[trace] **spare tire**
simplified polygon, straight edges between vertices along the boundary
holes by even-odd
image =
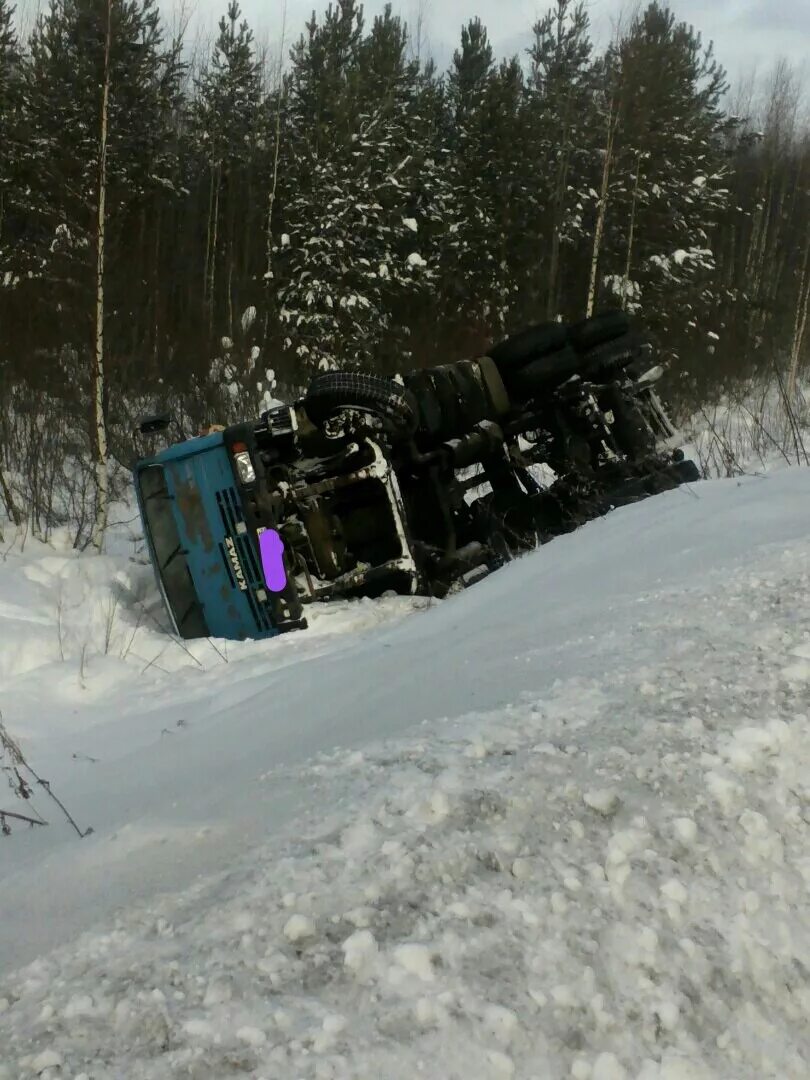
[[[582,321],[570,327],[568,334],[571,344],[580,352],[584,352],[604,342],[610,341],[629,333],[630,329],[630,321],[627,315],[621,310],[608,310],[593,317]]]
[[[584,366],[583,359],[572,347],[568,346],[530,362],[510,375],[506,382],[511,395],[530,398],[561,383],[582,372]]]
[[[502,372],[508,371],[522,366],[529,361],[563,347],[567,341],[567,328],[561,323],[545,322],[528,328],[508,338],[489,349],[488,354]]]
[[[355,409],[376,416],[384,422],[390,431],[400,435],[411,435],[416,428],[417,420],[415,405],[412,395],[400,384],[391,379],[357,372],[329,372],[315,377],[309,384],[303,403],[306,413],[316,426],[322,426],[331,418],[344,409]]]
[[[606,341],[589,349],[581,358],[583,369],[589,372],[601,372],[607,374],[628,366],[639,359],[646,343],[636,334],[628,333],[609,341]]]
[[[481,421],[495,419],[483,382],[480,370],[476,364],[469,360],[461,360],[452,365],[450,369],[459,391],[461,402],[461,409],[465,427],[472,428]]]

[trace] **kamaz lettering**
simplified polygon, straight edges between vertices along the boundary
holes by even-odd
[[[234,542],[231,537],[225,537],[225,544],[230,560],[233,572],[240,591],[247,591],[248,588]]]

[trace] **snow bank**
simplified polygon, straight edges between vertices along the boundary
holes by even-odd
[[[416,618],[364,631],[320,651],[295,635],[202,673],[193,663],[158,684],[150,667],[138,704],[123,698],[98,743],[132,724],[139,704],[145,726],[188,717],[186,729],[121,760],[130,766],[170,755],[174,790],[165,792],[150,774],[114,810],[143,840],[148,823],[164,837],[143,864],[127,840],[126,857],[152,876],[153,893],[89,924],[89,932],[0,979],[0,1077],[193,1078],[487,1078],[577,1077],[582,1080],[806,1077],[810,1072],[810,935],[808,817],[810,749],[810,471],[793,470],[768,477],[702,485],[627,508],[537,552]],[[22,934],[40,912],[40,891],[70,885],[69,860],[98,858],[105,878],[85,877],[86,903],[120,876],[100,798],[121,775],[101,760],[82,774],[93,792],[100,833],[85,847],[66,841],[23,862],[40,834],[17,834],[8,842],[22,870],[0,869],[4,933]],[[210,872],[179,894],[158,895],[161,846],[175,862],[179,848],[168,827],[172,804],[192,796],[183,767],[209,765],[199,778],[220,800],[185,808],[175,827],[202,831]],[[294,814],[240,854],[229,826],[244,788],[256,815],[265,814],[264,793],[288,786],[305,795]],[[280,691],[279,656],[290,644],[304,652],[306,668],[287,658],[283,673],[297,679],[298,713]],[[281,742],[267,761],[267,723],[319,751],[297,759]],[[261,700],[269,707],[264,726],[244,714]],[[234,846],[218,864],[217,826]],[[193,683],[199,710],[186,712]]]
[[[685,451],[699,463],[705,475],[713,477],[735,476],[744,473],[770,472],[790,466],[810,464],[810,396],[807,385],[798,387],[791,401],[787,398],[786,391],[773,379],[752,382],[715,404],[702,407],[683,428],[689,442]]]

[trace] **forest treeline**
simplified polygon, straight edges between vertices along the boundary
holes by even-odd
[[[600,50],[593,43],[585,4],[556,0],[534,27],[527,54],[499,61],[479,20],[465,24],[449,70],[439,72],[391,9],[368,22],[356,0],[338,0],[273,55],[259,48],[235,1],[226,9],[207,55],[190,57],[180,34],[171,35],[154,0],[53,0],[22,39],[9,0],[0,0],[0,497],[13,518],[31,517],[39,530],[70,518],[78,535],[100,547],[109,497],[109,465],[138,451],[132,431],[139,412],[170,405],[188,433],[210,420],[257,412],[271,394],[294,392],[317,370],[347,365],[386,373],[481,353],[492,340],[533,321],[577,318],[610,305],[634,313],[669,365],[669,393],[686,407],[733,381],[773,367],[790,381],[810,353],[810,142],[797,75],[778,62],[760,84],[729,89],[723,67],[699,34],[660,2],[649,3]]]

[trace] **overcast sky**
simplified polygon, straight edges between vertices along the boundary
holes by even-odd
[[[781,55],[798,64],[810,57],[810,0],[673,0],[671,5],[678,17],[693,24],[702,33],[704,40],[714,39],[716,55],[735,78],[755,66],[765,70]],[[444,68],[458,42],[461,24],[477,15],[485,22],[496,51],[501,54],[517,53],[527,46],[532,24],[549,6],[545,0],[424,0],[426,31],[430,51]],[[240,0],[244,14],[257,33],[258,38],[278,44],[284,0]],[[622,8],[629,10],[633,0],[590,0],[588,5],[596,41],[608,40],[613,22]],[[327,7],[327,0],[286,0],[288,39],[297,38],[314,7],[319,13]],[[190,0],[198,12],[195,20],[214,27],[228,0]],[[394,0],[392,8],[413,26],[418,0]],[[366,0],[364,6],[367,22],[384,9],[384,0]]]

